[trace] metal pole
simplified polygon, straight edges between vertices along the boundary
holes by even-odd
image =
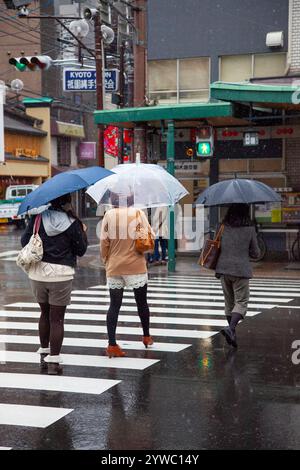
[[[136,0],[135,4],[136,8],[134,11],[134,22],[136,29],[138,32],[138,39],[134,45],[134,107],[141,107],[145,105],[146,83],[146,0]],[[134,159],[137,153],[140,153],[141,162],[147,162],[146,133],[146,125],[139,125],[134,130]]]
[[[124,108],[124,61],[125,49],[125,45],[124,40],[120,45],[120,63],[119,82],[120,104],[120,108]],[[123,148],[124,144],[123,139],[123,134],[124,130],[121,126],[119,129],[118,142],[118,151],[119,149],[118,163],[121,164],[123,163]]]
[[[0,82],[0,164],[3,164],[5,160],[5,152],[4,133],[4,109],[5,89],[5,84]]]
[[[174,206],[169,206],[169,227],[170,231],[169,235],[168,254],[168,272],[175,272],[176,265],[175,252],[175,217]],[[173,177],[175,173],[175,134],[174,121],[168,121],[167,148],[167,170]]]
[[[97,14],[94,19],[95,46],[96,83],[96,92],[97,106],[97,110],[103,110],[103,81],[102,58],[102,36],[100,16],[101,15]],[[104,127],[101,123],[97,125],[98,133],[98,162],[99,166],[104,167]]]

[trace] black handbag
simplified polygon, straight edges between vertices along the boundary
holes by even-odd
[[[215,270],[217,263],[221,250],[221,239],[224,229],[224,224],[222,224],[217,232],[216,236],[213,240],[207,239],[204,243],[198,262],[198,264],[205,268]]]

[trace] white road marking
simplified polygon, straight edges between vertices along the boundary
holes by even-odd
[[[38,406],[21,405],[11,404],[0,404],[0,425],[10,425],[34,427],[41,428],[45,428],[49,426],[73,411],[73,409]]]
[[[2,252],[0,254],[0,258],[3,258],[9,256],[16,255],[20,252],[15,250],[14,251],[10,251]]]
[[[100,379],[78,377],[62,376],[38,375],[32,374],[6,373],[0,372],[0,388],[11,388],[35,390],[57,391],[64,392],[99,395],[121,382],[117,380]]]
[[[33,312],[21,310],[0,310],[0,317],[5,318],[40,318],[40,311],[35,311]],[[88,313],[66,313],[65,318],[67,320],[80,320],[101,321],[106,320],[106,315],[98,313]],[[215,311],[217,310],[197,309],[196,312],[190,312],[189,309],[186,309],[184,315],[195,315],[220,316],[224,316],[224,310]],[[123,317],[123,321],[133,322],[139,321],[138,316],[125,316],[120,315],[119,318]],[[160,309],[160,313],[167,313],[171,314],[178,313],[172,310],[168,309],[163,309],[167,311]],[[247,316],[251,317],[256,315],[261,312],[253,312],[249,311],[251,312],[247,312]],[[156,319],[162,317],[158,317],[151,315],[151,322]],[[126,311],[126,307],[121,309],[122,312]],[[106,307],[102,309],[106,312]],[[171,317],[169,317],[163,317],[167,319]],[[150,310],[153,312],[153,309]]]
[[[193,313],[200,314],[200,309],[194,309],[190,308],[186,309],[178,308],[176,306],[167,308],[165,307],[155,307],[150,305],[150,311],[154,313],[169,313],[171,308],[174,313]],[[74,304],[68,305],[67,310],[77,310],[100,311],[107,311],[109,307],[109,302],[105,305],[88,305]],[[16,302],[18,303],[8,304],[4,307],[30,308],[39,308],[39,305],[37,303],[29,302]],[[271,309],[275,307],[275,304],[259,304],[249,303],[247,308],[256,310],[259,309]],[[207,302],[203,301],[197,303],[198,306],[221,307],[225,306],[224,302]],[[131,306],[123,305],[122,308],[127,311],[132,311],[136,312],[136,306]]]
[[[199,304],[197,301],[183,300],[178,300],[176,295],[171,298],[167,297],[160,300],[154,299],[148,299],[149,305],[153,304],[176,305],[196,306]],[[105,303],[109,302],[109,296],[100,296],[95,297],[85,296],[71,296],[71,301],[78,302],[101,302]],[[286,298],[250,297],[249,302],[263,302],[270,303],[278,302],[287,303],[293,300],[290,298]],[[219,296],[215,295],[199,295],[195,297],[198,299],[211,300],[213,304],[215,300],[220,300],[224,299],[224,295],[221,292]],[[123,300],[123,303],[137,304],[134,298],[129,298],[125,297]],[[154,296],[157,298],[165,297],[166,296],[158,294]]]
[[[112,361],[109,357],[99,355],[97,356],[93,355],[67,354],[62,354],[63,364],[65,365],[106,368],[116,368],[138,370],[143,370],[159,362],[159,360],[150,359],[134,358],[122,357],[124,358],[116,358]],[[7,363],[5,362],[28,363],[39,363],[40,359],[40,355],[34,352],[12,351],[4,350],[6,351],[0,351],[0,362]]]
[[[151,328],[151,332],[153,336],[160,336],[164,337],[166,336],[192,338],[208,338],[218,333],[218,331],[187,330],[177,329],[165,329]],[[67,322],[64,327],[65,331],[88,333],[107,333],[106,324],[105,326],[68,324]],[[37,323],[15,322],[4,322],[0,321],[0,329],[9,330],[26,330],[35,331],[39,328]],[[140,327],[121,327],[117,326],[117,334],[137,335],[141,335],[142,331]]]
[[[65,347],[103,348],[107,348],[108,341],[105,339],[79,338],[73,337],[66,337],[65,335],[63,342],[63,351]],[[0,343],[5,344],[32,344],[39,345],[40,341],[38,336],[24,335],[0,335]],[[148,348],[153,352],[179,352],[191,346],[190,344],[172,343],[167,343],[157,342],[155,338],[154,345]],[[118,340],[118,343],[123,350],[140,350],[145,351],[145,347],[141,341],[134,341]]]
[[[171,298],[175,298],[198,299],[200,293],[209,294],[218,294],[223,295],[222,286],[205,286],[205,289],[201,286],[200,288],[188,289],[182,289],[178,288],[172,289],[163,287],[163,293],[161,293],[162,288],[152,287],[148,287],[147,297]],[[261,296],[267,296],[271,297],[275,295],[272,291],[276,292],[276,297],[290,297],[291,295],[294,297],[300,297],[299,289],[294,289],[298,292],[291,294],[289,289],[284,289],[290,292],[280,292],[278,288],[274,288],[268,289],[267,293],[264,288],[251,288],[251,297],[259,297],[259,301]],[[109,292],[107,288],[102,290],[76,290],[72,291],[72,295],[84,295],[88,296],[97,295],[104,295],[109,296]],[[133,291],[124,291],[124,297],[133,297]],[[192,292],[194,294],[188,294]]]

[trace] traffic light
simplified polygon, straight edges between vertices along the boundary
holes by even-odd
[[[213,127],[209,126],[208,126],[200,128],[197,132],[196,139],[196,154],[197,156],[205,158],[212,157],[214,152],[214,138]]]
[[[30,70],[31,71],[41,70],[45,70],[49,69],[52,63],[52,61],[51,57],[42,55],[40,56],[24,56],[15,58],[11,58],[9,59],[9,63],[14,66],[17,70],[21,72]]]

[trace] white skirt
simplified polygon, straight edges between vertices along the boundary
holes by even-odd
[[[148,283],[148,274],[146,271],[146,273],[134,275],[127,275],[107,277],[107,285],[109,289],[121,289],[125,287],[136,289],[142,287]]]

